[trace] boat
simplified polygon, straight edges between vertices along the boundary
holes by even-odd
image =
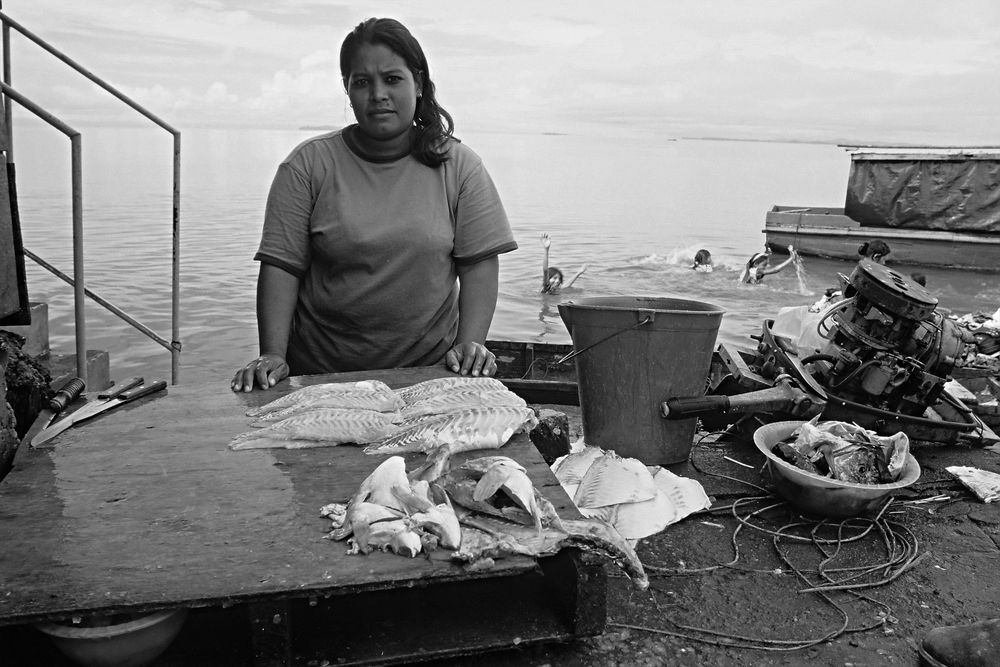
[[[791,244],[800,255],[853,261],[859,259],[858,248],[867,241],[882,239],[893,249],[887,263],[893,264],[964,269],[987,272],[1000,272],[1000,151],[964,149],[857,149],[853,151],[846,199],[844,208],[775,205],[765,214],[765,244],[774,252],[785,253]]]

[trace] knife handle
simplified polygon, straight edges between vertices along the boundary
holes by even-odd
[[[63,410],[80,396],[86,386],[84,381],[78,377],[74,377],[67,382],[52,398],[49,403],[49,407],[53,412],[57,414]]]
[[[98,393],[98,399],[111,399],[119,397],[122,393],[139,386],[143,385],[144,381],[144,377],[132,377],[124,381],[118,386],[107,392]]]
[[[159,379],[143,386],[121,393],[117,398],[123,402],[127,402],[156,392],[165,389],[167,385],[166,380]]]

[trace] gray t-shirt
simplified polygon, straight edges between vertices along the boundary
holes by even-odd
[[[458,141],[450,141],[449,160],[435,170],[409,155],[384,162],[364,157],[344,139],[346,128],[304,141],[280,164],[268,197],[262,239],[255,259],[280,267],[302,279],[286,358],[294,375],[439,364],[454,341],[458,325],[458,290],[456,265],[472,264],[517,248],[497,190],[477,154]]]

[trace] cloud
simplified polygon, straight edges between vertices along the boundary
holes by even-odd
[[[809,2],[713,0],[634,0],[626,4],[580,0],[483,2],[435,0],[433,12],[401,0],[367,3],[318,0],[107,0],[90,4],[66,0],[7,0],[4,9],[89,68],[117,84],[156,113],[175,114],[180,124],[300,125],[349,122],[337,64],[340,40],[353,25],[369,15],[396,16],[409,26],[425,48],[442,102],[463,128],[541,131],[684,131],[694,126],[733,131],[785,133],[829,138],[856,130],[875,135],[905,132],[978,137],[985,143],[998,141],[990,119],[1000,104],[1000,87],[990,85],[1000,67],[1000,6],[989,0],[859,2],[839,0]],[[85,119],[95,112],[85,86],[47,75],[20,44],[14,54],[15,82],[62,114]]]

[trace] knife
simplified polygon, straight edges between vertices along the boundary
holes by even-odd
[[[32,446],[38,446],[56,437],[71,426],[94,417],[106,411],[123,404],[165,389],[167,385],[166,381],[161,379],[126,391],[124,386],[112,397],[102,402],[93,404],[84,407],[40,432],[32,442]]]
[[[77,377],[73,377],[60,388],[50,400],[46,407],[42,409],[22,439],[21,444],[27,443],[31,445],[33,440],[39,433],[50,425],[57,415],[78,398],[85,388],[85,382]]]
[[[100,393],[97,398],[112,398],[131,388],[141,385],[145,381],[140,377],[135,377],[129,379],[110,393]],[[82,416],[85,411],[92,410],[94,406],[103,404],[100,402],[93,402],[84,405],[70,415],[55,423],[60,424],[67,419],[73,419],[79,414]],[[51,427],[51,424],[46,424],[43,428],[33,433],[30,440],[26,437],[25,439],[33,449],[38,443],[38,439],[41,434]]]

